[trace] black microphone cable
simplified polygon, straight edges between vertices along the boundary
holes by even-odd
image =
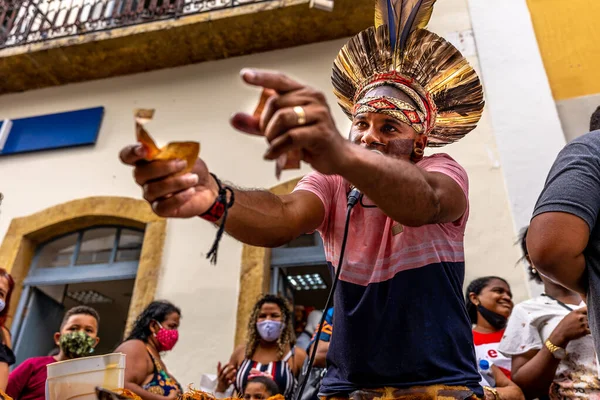
[[[315,339],[306,371],[303,375],[299,389],[295,397],[295,400],[300,400],[303,394],[309,377],[313,367],[314,360],[316,356],[317,349],[320,336],[326,316],[327,311],[330,307],[342,268],[346,244],[348,235],[351,212],[353,208],[362,197],[360,190],[353,187],[348,196],[347,210],[343,236],[337,270],[331,287],[319,325],[318,329],[315,335]]]

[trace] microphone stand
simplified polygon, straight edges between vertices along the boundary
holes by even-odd
[[[318,329],[315,335],[315,339],[306,371],[303,375],[299,389],[295,396],[295,400],[301,400],[303,394],[309,377],[312,370],[317,351],[318,343],[323,326],[326,317],[327,311],[330,307],[342,268],[347,239],[348,235],[351,212],[353,208],[361,198],[362,194],[358,188],[353,187],[348,196],[347,208],[345,224],[343,237],[338,265],[332,285],[325,306],[319,325]]]

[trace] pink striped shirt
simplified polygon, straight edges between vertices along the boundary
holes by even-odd
[[[340,278],[344,281],[364,286],[374,283],[390,280],[399,272],[442,262],[464,262],[463,238],[469,211],[469,207],[460,219],[451,223],[435,224],[418,227],[402,227],[377,208],[367,208],[357,205],[352,214],[344,267]],[[337,268],[345,218],[349,184],[340,176],[322,174],[314,172],[305,176],[296,186],[295,191],[304,190],[316,194],[324,205],[325,215],[322,224],[317,228],[323,239],[327,261]],[[422,159],[416,166],[426,171],[443,173],[453,179],[460,186],[468,200],[468,178],[464,169],[447,154],[437,154]],[[374,204],[364,196],[362,203],[367,205]]]

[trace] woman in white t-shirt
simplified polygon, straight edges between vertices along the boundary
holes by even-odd
[[[545,291],[542,295],[515,305],[499,347],[500,352],[508,356],[512,356],[512,379],[523,391],[527,398],[546,397],[553,399],[577,398],[586,399],[600,399],[600,382],[598,378],[597,360],[588,324],[587,309],[578,294],[552,282],[538,274],[534,267],[529,265],[530,278],[544,284]],[[525,260],[530,263],[526,245],[526,229],[521,242]]]

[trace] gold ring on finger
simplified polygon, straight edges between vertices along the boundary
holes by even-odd
[[[293,109],[293,110],[297,116],[297,125],[301,126],[306,124],[306,113],[303,107],[299,106],[295,106]]]

